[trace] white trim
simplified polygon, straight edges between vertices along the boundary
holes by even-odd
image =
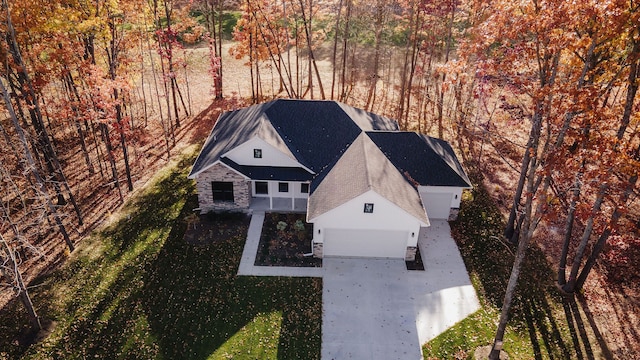
[[[307,219],[307,222],[313,223],[323,216],[332,212],[337,209],[348,206],[352,202],[362,202],[363,196],[369,193],[374,193],[379,199],[398,210],[414,219],[421,224],[422,227],[426,227],[431,226],[429,222],[426,223],[412,214],[408,212],[374,190],[368,190],[368,191],[355,197],[354,198],[323,213],[319,215],[312,219]],[[428,213],[427,215],[427,221],[428,219]],[[423,211],[425,211],[423,206]],[[373,203],[375,204],[375,200]]]
[[[245,146],[249,143],[257,141],[256,139],[263,143],[262,146],[266,145],[266,146],[270,147],[273,151],[281,154],[289,159],[297,165],[296,167],[302,168],[310,173],[315,175],[316,173],[310,169],[303,165],[297,160],[293,154],[290,155],[283,152],[279,149],[270,143],[259,136],[255,135],[250,139],[230,149],[224,153],[219,156],[219,158],[226,157],[230,159],[229,154],[233,153],[238,149]],[[254,166],[275,166],[273,165],[250,165],[239,163],[239,165]],[[260,147],[262,151],[264,157],[264,148]],[[280,166],[283,167],[295,167],[293,166]]]

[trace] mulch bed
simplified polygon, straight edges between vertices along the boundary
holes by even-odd
[[[266,213],[255,262],[255,266],[281,266],[304,267],[322,267],[322,259],[302,255],[311,252],[311,243],[313,235],[313,224],[305,223],[305,214]]]
[[[206,245],[217,242],[226,241],[239,235],[246,237],[246,233],[250,220],[250,216],[244,213],[225,212],[219,213],[210,213],[198,215],[195,212],[184,219],[187,224],[187,228],[184,235],[184,240],[188,243],[194,245]]]

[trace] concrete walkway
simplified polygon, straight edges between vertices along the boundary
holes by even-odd
[[[480,308],[479,303],[458,249],[451,236],[449,224],[445,221],[431,220],[431,227],[421,229],[418,244],[426,271],[408,271],[402,259],[339,258],[323,258],[323,268],[272,267],[254,265],[264,218],[264,211],[254,211],[249,228],[247,240],[237,275],[273,276],[323,277],[322,359],[391,360],[422,359],[421,345],[430,340]]]
[[[253,210],[247,237],[237,275],[254,276],[277,276],[300,277],[323,277],[323,269],[318,267],[287,267],[265,266],[256,266],[255,261],[265,215],[265,211]]]

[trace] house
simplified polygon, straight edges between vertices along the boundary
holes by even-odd
[[[397,121],[334,101],[294,100],[280,99],[224,113],[218,119],[193,166],[189,178],[196,179],[200,211],[247,210],[259,201],[273,208],[275,203],[285,201],[294,209],[301,206],[307,213],[307,221],[314,224],[313,251],[315,256],[346,256],[402,258],[414,260],[420,229],[429,226],[430,219],[454,219],[457,215],[463,190],[470,188],[471,184],[449,144],[442,140],[413,132],[399,131]]]

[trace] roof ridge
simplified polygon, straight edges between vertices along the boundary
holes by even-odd
[[[355,141],[360,140],[360,150],[362,151],[364,160],[364,166],[365,176],[367,183],[367,187],[369,190],[373,190],[373,183],[370,170],[370,166],[369,162],[370,162],[369,156],[366,150],[365,145],[365,140],[364,136],[366,136],[366,135],[363,131],[358,137]]]

